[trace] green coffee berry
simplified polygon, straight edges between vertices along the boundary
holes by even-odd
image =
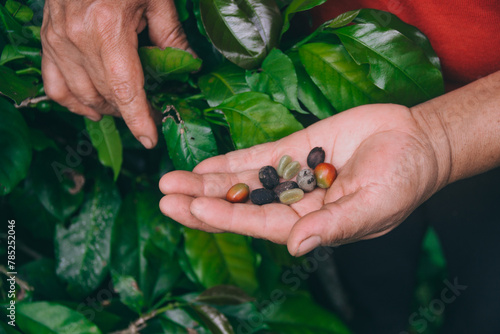
[[[311,192],[316,186],[316,179],[313,170],[309,169],[303,169],[298,173],[297,178],[297,183],[300,188],[301,189],[305,192]]]
[[[287,180],[289,180],[296,176],[300,170],[301,168],[300,162],[294,161],[290,163],[285,167],[282,177]]]
[[[281,203],[289,205],[297,202],[301,200],[304,196],[304,191],[301,189],[298,188],[294,189],[290,189],[285,191],[280,194],[279,199]]]
[[[284,169],[285,171],[286,166],[292,162],[292,158],[288,155],[283,155],[279,161],[277,169],[277,172],[280,177],[283,177]]]

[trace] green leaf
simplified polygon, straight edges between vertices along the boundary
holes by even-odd
[[[245,74],[245,70],[231,63],[229,63],[218,69],[199,78],[198,84],[204,96],[211,107],[215,107],[231,96],[241,93],[251,91],[246,81]]]
[[[295,334],[347,334],[351,333],[342,321],[334,314],[325,310],[312,301],[311,297],[305,296],[295,296],[285,295],[283,300],[269,305],[265,310],[261,310],[266,322],[272,330],[280,333]]]
[[[183,50],[171,47],[163,49],[156,47],[141,47],[139,50],[139,54],[144,71],[146,75],[152,75],[159,83],[163,80],[173,80],[186,81],[190,73],[199,70],[202,62],[200,58],[196,58],[190,53]],[[146,85],[151,84],[146,81]]]
[[[255,92],[246,92],[234,96],[226,100],[216,108],[223,111],[229,124],[232,138],[237,148],[239,149],[253,146],[258,144],[277,140],[303,128],[302,126],[283,105],[272,101],[266,94]]]
[[[167,293],[174,285],[181,273],[180,266],[174,260],[174,254],[181,238],[181,234],[178,225],[169,218],[164,216],[158,208],[159,196],[156,189],[147,188],[143,191],[133,191],[125,198],[113,227],[112,242],[111,268],[120,275],[133,277],[137,283],[139,289],[144,295],[145,306],[149,306],[157,296]]]
[[[282,21],[280,11],[274,0],[200,0],[201,17],[206,31],[213,44],[225,57],[240,67],[250,69],[258,67],[267,54],[277,45],[281,28]]]
[[[331,20],[326,22],[322,25],[322,29],[325,28],[339,28],[347,25],[357,18],[361,10],[352,10],[354,11],[349,11],[341,14],[339,15],[335,18]]]
[[[123,149],[120,135],[116,127],[114,118],[106,114],[98,123],[85,118],[85,122],[86,128],[92,143],[98,153],[99,160],[104,166],[111,167],[114,173],[114,179],[116,180],[119,176],[123,158]]]
[[[229,285],[219,285],[208,289],[201,293],[196,299],[197,301],[208,304],[217,305],[236,305],[248,302],[255,300],[249,296],[246,292],[239,288],[235,286]]]
[[[24,27],[15,19],[12,16],[9,12],[4,6],[0,5],[0,32],[8,37],[9,43],[15,46],[39,46],[39,44],[34,37],[33,32],[25,27]]]
[[[247,302],[236,305],[221,305],[215,306],[217,310],[226,316],[232,323],[236,333],[245,333],[249,334],[256,333],[269,333],[269,326],[265,322],[263,318],[260,314],[261,313],[255,302]],[[263,307],[268,302],[274,303],[274,301],[267,300],[260,303]],[[284,331],[283,334],[287,334]]]
[[[368,23],[366,22],[372,23],[380,27],[387,27],[398,31],[412,41],[422,49],[430,61],[436,68],[441,69],[439,59],[426,36],[417,28],[404,22],[395,15],[391,13],[374,9],[361,9],[356,17],[355,22]]]
[[[284,21],[282,30],[280,35],[283,35],[289,29],[290,25],[290,21],[293,17],[295,13],[309,10],[326,2],[326,0],[293,0],[287,7],[283,15],[283,19]]]
[[[20,267],[18,271],[20,278],[27,282],[31,286],[34,288],[33,295],[35,299],[42,300],[65,300],[70,298],[65,291],[63,283],[56,275],[56,265],[54,259],[42,258],[28,263]]]
[[[199,163],[207,158],[217,155],[217,145],[211,128],[209,123],[201,118],[201,113],[195,108],[183,102],[175,105],[174,109],[177,114],[166,118],[163,124],[163,132],[167,146],[169,155],[173,162],[176,169],[181,170],[191,170]]]
[[[206,305],[192,305],[193,308],[207,326],[211,333],[216,334],[234,334],[234,331],[228,319],[220,312],[216,309],[210,306]]]
[[[163,324],[163,328],[169,329],[172,328],[172,324],[177,325],[176,330],[179,326],[185,329],[180,333],[184,334],[190,330],[195,331],[192,333],[206,334],[211,333],[203,327],[200,323],[200,319],[195,316],[197,315],[188,308],[178,308],[171,310],[169,310],[160,315],[160,320],[161,318]],[[172,331],[166,331],[163,333],[167,334],[176,333]]]
[[[24,59],[24,58],[28,59],[32,64],[38,68],[41,68],[41,49],[39,48],[23,46],[19,46],[15,47],[9,44],[3,50],[0,57],[0,65],[3,65],[8,62],[19,59]]]
[[[42,131],[38,129],[33,128],[29,128],[30,133],[29,135],[33,150],[37,151],[39,152],[44,150],[50,148],[57,150],[58,148],[54,140],[50,138]]]
[[[360,105],[384,101],[384,92],[374,85],[368,78],[368,72],[366,68],[357,64],[349,55],[342,45],[335,45],[324,43],[310,43],[300,47],[299,51],[300,59],[306,70],[312,79],[336,110],[341,111]]]
[[[98,294],[98,303],[92,298],[87,299],[83,302],[72,302],[67,299],[64,301],[59,301],[58,303],[80,313],[99,328],[104,333],[110,333],[117,329],[125,327],[128,322],[125,318],[129,316],[133,316],[133,313],[124,311],[123,309],[118,310],[114,310],[122,316],[106,311],[113,309],[117,304],[117,299],[107,300],[103,301],[103,305],[99,303],[99,299],[103,296]],[[101,293],[112,293],[109,285],[103,289]]]
[[[0,97],[0,117],[2,121],[0,123],[0,161],[3,161],[0,165],[0,196],[8,194],[21,180],[25,178],[31,162],[32,152],[27,125],[22,116],[6,99]]]
[[[33,17],[33,12],[29,7],[22,4],[16,1],[11,0],[7,0],[5,4],[5,7],[13,17],[20,21],[20,22],[25,23],[30,22]]]
[[[23,334],[18,331],[11,325],[10,325],[6,322],[0,322],[0,334]],[[6,320],[9,321],[11,320]]]
[[[14,213],[16,218],[23,222],[23,227],[37,240],[52,243],[54,238],[56,219],[45,208],[40,201],[32,186],[32,183],[28,177],[22,186],[14,188],[8,197],[8,202]],[[26,210],[26,208],[30,208],[30,210]]]
[[[39,89],[36,78],[28,77],[21,77],[17,75],[14,71],[9,68],[5,66],[0,66],[0,94],[4,95],[10,98],[19,104],[25,99],[35,97],[37,94]]]
[[[306,71],[300,60],[298,52],[291,52],[289,56],[294,65],[298,80],[298,98],[311,113],[320,119],[326,118],[336,113],[336,111],[328,100],[318,87],[314,83]]]
[[[87,334],[100,334],[101,332],[98,327],[86,319],[83,315],[64,306],[58,304],[46,302],[35,302],[31,303],[21,303],[17,305],[16,314],[17,318],[16,323],[25,334],[72,334],[76,333]]]
[[[65,165],[64,155],[54,150],[47,150],[42,153],[37,154],[33,162],[28,179],[29,179],[34,190],[45,209],[60,221],[64,221],[79,208],[83,201],[84,197],[84,193],[81,188],[84,181],[83,176],[75,170],[65,166],[62,170],[58,168]]]
[[[112,272],[112,277],[114,289],[120,296],[120,301],[132,310],[140,315],[145,303],[144,299],[144,295],[139,288],[137,283],[133,276],[121,275],[115,272]]]
[[[176,9],[178,16],[180,22],[183,22],[189,18],[189,12],[187,9],[187,0],[175,0]]]
[[[185,251],[188,257],[192,267],[200,282],[207,288],[223,284],[232,284],[238,286],[248,293],[252,294],[257,289],[258,285],[256,274],[256,261],[255,254],[250,246],[248,238],[240,235],[224,233],[225,234],[212,234],[196,230],[185,229]]]
[[[141,330],[140,334],[187,334],[189,333],[186,327],[173,322],[169,319],[167,319],[164,315],[160,315],[147,322],[147,327]],[[192,333],[200,334],[203,332],[197,331]]]
[[[273,49],[265,59],[262,64],[261,69],[253,73],[247,72],[246,80],[253,91],[265,93],[272,96],[273,100],[282,104],[289,109],[304,113],[297,100],[298,88],[298,81],[293,64],[290,58],[277,49]]]
[[[68,229],[59,224],[56,229],[56,245],[57,275],[68,284],[68,291],[73,295],[84,296],[91,292],[99,286],[107,274],[110,260],[111,231],[121,202],[120,196],[116,187],[110,179],[102,177],[98,177],[92,190],[82,208],[79,215],[75,218]]]
[[[431,63],[422,49],[404,35],[393,29],[386,27],[380,27],[371,23],[362,23],[355,25],[347,26],[334,31],[357,63],[370,65],[369,78],[376,86],[390,94],[392,102],[411,106],[437,96],[443,93],[444,86],[440,70]]]

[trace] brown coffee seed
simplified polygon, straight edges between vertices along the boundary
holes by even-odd
[[[301,189],[305,192],[310,192],[315,189],[316,185],[316,178],[315,178],[313,170],[309,169],[303,169],[298,173],[297,178],[297,183],[300,188]]]
[[[284,169],[285,171],[286,166],[292,162],[292,158],[288,155],[283,155],[279,161],[277,169],[277,172],[280,177],[283,177]]]
[[[304,197],[304,193],[302,189],[296,188],[297,189],[293,189],[287,190],[281,193],[279,197],[280,202],[287,205],[295,203],[299,201]]]
[[[294,181],[286,181],[281,183],[273,189],[275,190],[274,191],[278,197],[282,192],[287,190],[299,188],[299,185]]]
[[[249,186],[243,183],[239,183],[234,185],[228,190],[228,191],[226,195],[226,200],[233,203],[242,203],[246,202],[249,196]]]
[[[324,162],[325,158],[325,154],[324,150],[320,147],[316,147],[312,149],[308,155],[307,159],[307,163],[310,168],[313,169],[319,164]]]
[[[253,190],[250,194],[250,199],[252,203],[258,205],[262,205],[271,203],[276,199],[276,195],[274,191],[269,189],[263,188]]]
[[[301,168],[301,166],[299,162],[297,161],[293,161],[287,165],[283,173],[283,178],[287,180],[289,180],[296,176],[300,170]]]
[[[263,166],[259,171],[259,179],[263,186],[268,189],[272,189],[278,185],[279,183],[279,177],[275,168],[271,166]]]

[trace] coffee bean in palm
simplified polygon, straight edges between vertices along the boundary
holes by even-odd
[[[282,192],[287,190],[299,188],[299,185],[294,181],[284,181],[274,188],[274,191],[278,197],[279,197]]]
[[[269,189],[263,188],[253,190],[250,194],[250,199],[252,203],[258,205],[262,205],[271,203],[276,199],[276,195],[274,191]]]
[[[301,200],[304,196],[304,192],[301,188],[298,188],[294,189],[290,189],[285,191],[280,194],[279,199],[281,203],[289,205],[297,202]]]
[[[297,178],[297,183],[300,189],[301,189],[305,192],[311,192],[316,186],[316,179],[313,170],[309,169],[303,169],[298,173]]]
[[[300,171],[301,167],[300,163],[297,161],[293,161],[286,166],[283,173],[283,178],[287,180],[289,180],[296,176],[299,171]]]
[[[285,171],[286,166],[292,162],[292,158],[288,155],[283,155],[279,161],[277,169],[277,172],[280,177],[283,177],[284,169]]]
[[[271,166],[263,166],[259,171],[259,179],[263,186],[268,189],[272,189],[278,185],[279,183],[279,177],[275,168]]]
[[[307,163],[310,168],[313,169],[319,164],[324,162],[325,160],[325,151],[321,148],[323,147],[316,147],[312,149],[308,155],[307,159]]]

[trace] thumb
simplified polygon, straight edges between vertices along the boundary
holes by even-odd
[[[190,52],[194,54],[190,47],[180,21],[179,20],[176,7],[173,0],[151,0],[146,12],[146,16],[149,27],[149,35],[152,42],[160,48],[173,47],[179,48]]]
[[[397,215],[388,213],[391,207],[383,202],[389,203],[392,201],[378,201],[375,192],[363,188],[353,193],[345,196],[334,202],[325,204],[321,209],[310,213],[301,218],[294,226],[290,233],[287,244],[290,254],[297,256],[301,256],[311,251],[315,248],[321,245],[330,246],[336,246],[360,240],[372,238],[383,235],[388,232],[397,225],[396,222],[401,221]]]

